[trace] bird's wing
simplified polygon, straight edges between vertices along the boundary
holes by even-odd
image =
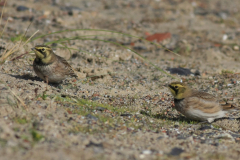
[[[204,92],[199,92],[199,91],[195,93],[194,92],[192,96],[188,98],[188,105],[192,107],[192,109],[200,110],[201,111],[205,113],[209,113],[209,114],[218,112],[218,111],[222,110],[222,108],[219,104],[215,96],[212,95],[208,93]]]
[[[70,75],[74,77],[79,77],[75,74],[74,70],[68,62],[63,58],[57,55],[56,54],[58,61],[61,63],[59,64],[63,64],[63,66],[66,72],[65,74]]]
[[[204,105],[206,106],[201,108],[209,109],[209,111],[212,110],[216,110],[231,111],[229,112],[233,111],[240,110],[240,108],[235,105],[236,104],[223,103],[219,102],[215,96],[205,92],[199,92],[197,96],[196,94],[196,97],[201,98],[206,102],[203,103],[208,105]]]
[[[217,98],[213,95],[206,92],[196,91],[194,93],[193,91],[192,97],[196,97],[210,102],[217,102]]]
[[[238,108],[236,104],[233,104],[227,103],[225,104],[221,104],[222,107],[224,111],[231,111],[229,112],[233,111],[240,110],[239,106]]]

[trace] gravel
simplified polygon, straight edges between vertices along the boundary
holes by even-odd
[[[117,2],[91,0],[87,1],[71,0],[67,2],[47,0],[41,1],[8,1],[3,16],[2,24],[6,24],[7,17],[11,17],[0,42],[0,56],[7,50],[17,44],[28,27],[26,37],[30,37],[35,31],[40,30],[35,37],[57,31],[76,29],[91,29],[110,30],[145,38],[152,35],[162,35],[169,32],[172,37],[156,43],[168,48],[164,48],[136,38],[120,35],[115,33],[91,30],[67,32],[49,35],[32,41],[11,55],[0,67],[0,101],[1,105],[0,116],[0,148],[1,159],[109,159],[119,160],[126,159],[239,159],[240,130],[239,111],[228,114],[226,118],[220,119],[210,124],[205,124],[189,120],[174,109],[173,98],[165,85],[171,82],[181,80],[189,84],[193,88],[205,91],[215,95],[221,100],[239,106],[240,97],[238,93],[240,89],[238,80],[240,69],[239,48],[239,15],[237,11],[240,5],[238,1],[215,0],[198,2],[182,1],[115,1]],[[63,45],[77,50],[62,49],[62,44],[56,42],[50,45],[57,54],[67,59],[79,75],[80,79],[71,78],[64,80],[62,84],[47,84],[37,77],[32,68],[32,64],[35,57],[31,50],[35,45],[77,36],[84,36],[81,38],[100,39],[110,42],[87,40],[69,40]],[[142,57],[129,50],[135,49]],[[179,53],[179,57],[166,49]],[[120,47],[113,43],[118,43],[124,45]],[[179,70],[184,75],[178,75]],[[167,72],[164,74],[159,68]]]

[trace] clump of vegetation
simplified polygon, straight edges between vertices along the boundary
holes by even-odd
[[[31,130],[32,139],[36,142],[40,141],[43,137],[42,135],[35,130],[33,130],[35,129]]]
[[[233,74],[235,72],[228,70],[222,70],[221,73],[224,74]]]
[[[19,124],[24,124],[28,123],[27,119],[25,118],[20,118],[16,117],[15,119],[14,117],[14,121]]]

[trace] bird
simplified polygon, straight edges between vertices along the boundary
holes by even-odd
[[[35,53],[36,57],[34,60],[33,64],[33,68],[38,77],[39,77],[47,83],[60,83],[65,79],[68,77],[78,77],[75,73],[73,69],[65,59],[55,54],[51,48],[51,47],[44,45],[37,45],[32,49]]]
[[[181,82],[173,82],[168,85],[168,87],[172,95],[174,96],[174,103],[176,110],[183,114],[183,115],[189,119],[194,120],[211,123],[216,119],[222,118],[225,117],[226,113],[234,111],[239,110],[237,107],[231,104],[225,103],[226,104],[221,104],[215,96],[206,92],[199,91],[191,88],[186,84]]]

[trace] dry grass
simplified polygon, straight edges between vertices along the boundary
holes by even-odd
[[[16,47],[18,46],[18,43],[16,43],[10,50],[6,49],[3,54],[1,58],[0,59],[0,64],[4,63],[9,56],[15,52],[19,50],[20,47]],[[32,35],[22,46],[23,48],[31,39],[39,30],[38,30],[33,34]]]
[[[22,41],[27,32],[29,27],[30,27],[31,23],[30,23],[19,44],[19,46],[17,42],[12,48],[6,48],[6,49],[0,58],[0,64],[4,63],[9,56],[15,52],[19,50],[20,47],[24,47],[31,39],[39,30],[38,30],[33,34],[30,36],[30,38],[21,46]],[[4,5],[1,13],[0,24],[0,26],[2,22],[2,18],[4,11],[5,5],[7,1],[7,0],[4,3]],[[8,20],[9,19],[8,17],[6,24],[5,24],[0,36],[0,39],[4,33],[6,26],[7,28]]]

